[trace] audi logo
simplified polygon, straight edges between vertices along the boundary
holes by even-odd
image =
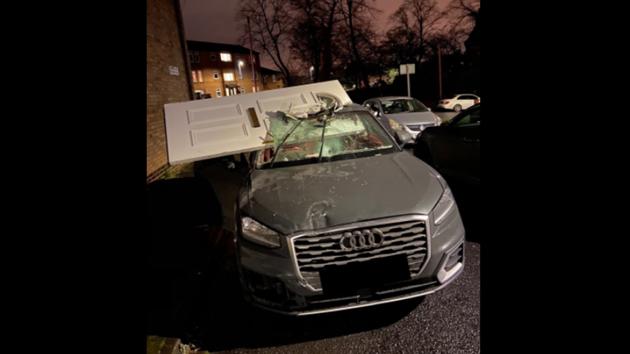
[[[348,250],[346,251],[367,249],[379,247],[383,243],[384,239],[384,235],[382,231],[376,228],[371,228],[373,229],[358,230],[351,232],[345,232],[342,237],[339,243],[342,250]]]

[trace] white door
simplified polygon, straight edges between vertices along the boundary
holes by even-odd
[[[170,164],[176,164],[213,158],[245,152],[264,149],[267,131],[270,126],[268,115],[278,111],[299,110],[318,103],[317,94],[326,93],[336,96],[343,105],[353,103],[339,82],[335,80],[325,82],[225,97],[165,104],[165,118],[168,158]]]

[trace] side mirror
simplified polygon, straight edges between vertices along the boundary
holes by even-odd
[[[395,134],[395,138],[398,144],[402,146],[406,146],[412,143],[413,143],[413,137],[407,131],[401,130],[396,130]]]

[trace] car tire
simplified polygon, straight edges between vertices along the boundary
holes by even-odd
[[[462,106],[458,104],[456,105],[455,105],[453,109],[454,109],[455,112],[460,112],[462,108]]]

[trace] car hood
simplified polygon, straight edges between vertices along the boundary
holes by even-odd
[[[422,124],[433,123],[435,122],[434,117],[435,117],[434,113],[429,111],[425,112],[410,112],[406,113],[386,114],[385,115],[386,118],[392,118],[398,122],[405,125],[412,124]]]
[[[428,214],[440,198],[443,190],[434,170],[407,152],[397,152],[392,154],[339,161],[254,171],[251,176],[251,186],[243,188],[240,198],[241,211],[269,227],[285,235],[296,232],[323,228],[379,218],[409,214]]]

